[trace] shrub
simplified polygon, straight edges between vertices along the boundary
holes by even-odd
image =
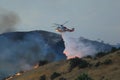
[[[98,61],[95,65],[95,67],[99,67],[102,63]]]
[[[112,47],[110,52],[114,52],[118,50],[120,50],[115,47]]]
[[[83,58],[86,58],[92,59],[94,58],[90,55],[87,56]]]
[[[102,63],[107,65],[112,63],[112,60],[111,59],[107,59]]]
[[[70,63],[70,68],[72,69],[79,65],[81,60],[77,57],[70,59],[69,65]]]
[[[120,47],[117,49],[120,50]]]
[[[85,68],[89,66],[90,64],[85,60],[81,60],[78,66],[80,68]]]
[[[75,79],[76,80],[94,80],[92,78],[87,75],[89,74],[84,73],[82,74]]]
[[[59,80],[66,80],[66,79],[62,77],[63,78],[59,78]]]
[[[44,60],[40,60],[39,62],[39,66],[42,66],[48,63],[48,61]]]
[[[55,72],[51,75],[50,79],[53,80],[61,75],[60,73]]]
[[[45,75],[41,75],[43,76],[40,76],[40,80],[46,80],[46,76]]]
[[[102,52],[98,52],[96,55],[96,57],[100,57],[99,58],[104,56],[108,53]]]
[[[70,59],[70,63],[68,64],[70,64],[69,71],[70,71],[74,68],[78,66],[80,68],[84,68],[88,67],[89,63],[85,60],[83,60],[77,57]]]

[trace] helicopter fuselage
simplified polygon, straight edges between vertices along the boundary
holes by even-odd
[[[69,32],[73,32],[74,30],[74,28],[70,29],[69,29],[66,27],[62,25],[61,25],[57,27],[56,30],[58,32],[67,32],[68,31]]]

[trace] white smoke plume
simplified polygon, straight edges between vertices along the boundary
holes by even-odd
[[[0,8],[0,34],[6,32],[10,32],[15,30],[15,25],[18,24],[18,23],[20,20],[19,16],[15,13],[11,11],[5,10],[7,9]]]
[[[64,52],[69,60],[69,58],[77,57],[81,58],[86,56],[89,55],[94,56],[95,52],[96,54],[96,48],[95,50],[94,46],[87,44],[89,45],[87,45],[82,42],[81,41],[82,38],[75,38],[72,36],[70,35],[73,33],[67,32],[63,33],[62,32],[62,37],[64,41],[65,45],[65,49]]]

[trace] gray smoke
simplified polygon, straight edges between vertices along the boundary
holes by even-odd
[[[81,57],[80,58],[88,55],[92,55],[93,56],[94,55],[96,51],[94,47],[91,45],[85,45],[82,41],[81,43],[80,39],[75,38],[70,35],[71,34],[67,32],[62,34],[63,39],[65,42],[65,48],[64,52],[69,60],[69,58],[77,57]]]
[[[90,55],[91,56],[95,56],[96,53],[100,52],[104,52],[105,51],[106,52],[111,50],[112,46],[111,45],[96,41],[89,40],[82,37],[78,38],[74,38],[74,37],[70,35],[73,33],[67,32],[63,33],[62,32],[62,36],[65,43],[65,48],[64,52],[69,60],[69,58],[77,57],[81,57],[80,58]]]
[[[11,11],[8,11],[4,9],[0,8],[0,34],[6,32],[10,32],[15,30],[15,28],[14,28],[17,23],[18,25],[18,23],[20,20],[17,14]]]
[[[66,59],[66,56],[63,54],[64,46],[62,39],[59,34],[58,36],[57,34],[44,31],[32,31],[30,32],[17,32],[7,33],[0,35],[0,67],[0,75],[5,74],[7,76],[13,74],[22,70],[28,70],[30,69],[41,60],[47,60],[51,62],[55,61],[64,60]],[[4,75],[3,76],[4,78]]]

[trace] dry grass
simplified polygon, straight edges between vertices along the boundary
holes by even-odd
[[[46,77],[47,79],[45,80],[50,80],[50,77],[53,72],[56,72],[61,73],[61,76],[56,78],[55,80],[60,80],[58,79],[62,77],[67,79],[68,80],[75,80],[76,77],[80,75],[80,74],[85,72],[89,74],[89,76],[90,76],[95,80],[120,80],[120,61],[119,63],[120,59],[120,49],[119,51],[112,53],[100,58],[96,59],[97,60],[92,59],[88,59],[88,61],[92,64],[94,65],[91,67],[90,67],[83,69],[79,69],[78,67],[74,68],[71,72],[68,72],[68,68],[69,66],[68,61],[63,61],[51,63],[48,64],[40,67],[39,68],[28,71],[19,76],[16,76],[13,78],[9,80],[40,80],[40,76],[45,75],[46,75]],[[112,60],[112,64],[107,64],[109,65],[103,64],[99,65],[101,66],[96,67],[94,66],[96,62],[101,61],[99,62],[103,62],[107,59],[111,59]]]

